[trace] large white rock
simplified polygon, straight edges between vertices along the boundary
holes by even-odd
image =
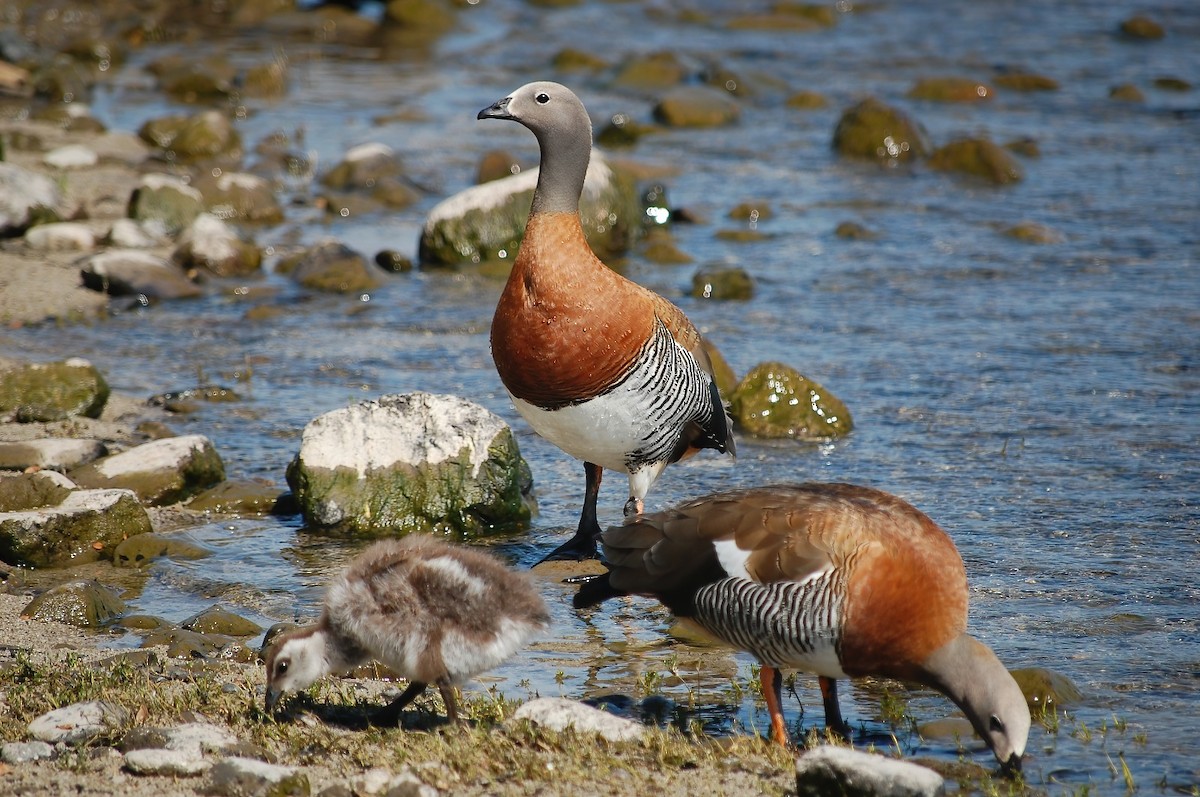
[[[934,797],[945,793],[944,779],[935,771],[917,764],[837,746],[827,745],[810,750],[797,758],[796,767],[797,794],[801,797],[825,797],[832,794],[848,797]]]
[[[28,230],[24,237],[25,242],[33,249],[41,251],[86,251],[96,248],[96,236],[89,226],[76,222],[59,222],[35,226]]]
[[[219,455],[208,438],[202,435],[187,435],[148,442],[121,453],[95,461],[71,472],[71,477],[83,487],[119,487],[133,490],[143,502],[153,505],[163,505],[184,500],[223,480],[224,467]]]
[[[639,739],[645,734],[645,727],[640,724],[576,701],[560,698],[537,698],[520,706],[513,715],[516,720],[524,719],[558,732],[573,728],[578,733],[594,733],[609,741],[623,741]]]

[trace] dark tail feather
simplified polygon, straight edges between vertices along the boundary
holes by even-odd
[[[577,609],[587,608],[597,605],[611,598],[621,596],[625,594],[614,589],[609,582],[609,574],[605,573],[591,577],[581,583],[573,598],[573,606]]]

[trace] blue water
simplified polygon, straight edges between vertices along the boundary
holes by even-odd
[[[1051,793],[1123,794],[1122,759],[1142,793],[1194,793],[1200,780],[1200,544],[1200,263],[1200,93],[1155,89],[1156,76],[1200,81],[1200,5],[1179,2],[1152,9],[1169,30],[1162,42],[1129,43],[1114,32],[1138,7],[1118,2],[877,4],[817,33],[727,30],[720,4],[697,2],[712,24],[679,23],[670,5],[590,2],[554,12],[510,2],[463,7],[460,30],[439,43],[434,60],[388,60],[254,31],[228,42],[231,61],[256,64],[283,47],[291,63],[291,92],[279,102],[255,101],[239,129],[247,142],[303,128],[305,145],[325,169],[352,145],[378,140],[395,148],[429,196],[406,210],[330,222],[301,206],[281,226],[255,230],[257,243],[282,247],[333,236],[370,256],[385,246],[413,254],[424,215],[435,202],[469,185],[482,152],[504,147],[531,166],[537,159],[533,138],[519,126],[475,121],[475,112],[529,79],[558,78],[577,88],[598,123],[619,111],[648,122],[654,98],[613,88],[608,77],[560,76],[547,65],[558,50],[573,45],[618,63],[634,53],[671,49],[690,63],[720,63],[754,89],[737,126],[649,135],[624,155],[665,170],[671,205],[692,210],[703,222],[673,229],[692,266],[656,266],[632,252],[625,273],[678,303],[740,373],[767,359],[789,363],[845,400],[857,424],[851,437],[826,445],[769,445],[740,439],[738,461],[706,454],[668,469],[649,497],[652,509],[727,486],[786,480],[847,480],[891,490],[922,508],[950,532],[964,557],[972,587],[971,627],[1011,667],[1046,667],[1073,680],[1085,694],[1053,733],[1035,725],[1025,772]],[[394,275],[367,299],[308,295],[273,275],[267,300],[224,295],[128,313],[88,326],[3,331],[0,346],[31,358],[87,355],[118,391],[146,396],[210,381],[234,385],[246,401],[205,407],[171,425],[213,438],[232,477],[260,477],[279,484],[309,419],[350,402],[410,390],[456,393],[484,405],[512,424],[535,476],[540,512],[529,533],[496,544],[519,565],[539,559],[574,524],[583,486],[580,466],[532,434],[511,407],[491,364],[486,334],[501,282],[465,272]],[[555,617],[554,635],[496,673],[506,694],[639,695],[634,679],[676,665],[685,683],[667,678],[663,691],[712,733],[747,732],[767,726],[763,709],[728,685],[751,674],[747,656],[712,654],[697,666],[694,648],[665,637],[670,618],[650,602],[631,602],[582,618],[568,608],[569,590],[548,578],[542,583]],[[217,596],[263,622],[313,614],[325,579],[354,550],[304,530],[294,518],[225,521],[186,532],[216,553],[206,560],[159,565],[133,607],[179,621]],[[1037,141],[1041,157],[1022,159],[1023,181],[998,188],[917,167],[890,171],[837,158],[829,144],[840,111],[867,94],[898,105],[922,122],[937,145],[964,134]],[[1060,91],[1030,94],[997,89],[994,101],[967,106],[913,101],[903,96],[919,76],[962,75],[990,82],[1000,68],[1024,68],[1058,79]],[[112,128],[129,129],[175,108],[146,93],[139,65],[164,52],[148,48],[99,90],[94,109]],[[741,265],[758,281],[751,302],[712,302],[686,295],[697,267]],[[844,689],[843,712],[882,747],[891,744],[871,683]],[[722,240],[715,232],[740,228],[727,211],[745,200],[761,200],[774,211],[754,244]],[[786,714],[796,730],[821,724],[816,683],[800,677]],[[1020,221],[1037,221],[1063,234],[1063,243],[1032,246],[999,233]],[[956,761],[956,743],[896,732],[904,752]],[[921,722],[951,714],[949,702],[919,690],[909,708]],[[821,91],[831,100],[826,109],[798,112],[782,101],[800,88]],[[608,479],[602,498],[604,520],[617,520],[624,497],[619,479]],[[878,234],[873,240],[842,240],[832,232],[841,221],[857,221]],[[1131,105],[1108,99],[1111,85],[1138,84],[1147,101]],[[244,321],[245,310],[266,300],[287,310],[267,322]]]

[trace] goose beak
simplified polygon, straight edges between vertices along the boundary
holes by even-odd
[[[479,111],[477,116],[477,120],[490,119],[513,119],[508,110],[508,106],[512,97],[506,97]]]
[[[1002,762],[1000,769],[1002,775],[1006,777],[1013,777],[1020,774],[1022,769],[1022,757],[1014,753],[1004,762]]]
[[[265,708],[267,714],[272,714],[274,711],[282,695],[281,690],[275,689],[268,687],[266,691]]]

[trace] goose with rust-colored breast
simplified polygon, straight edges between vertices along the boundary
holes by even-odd
[[[615,273],[598,259],[586,241],[578,208],[592,149],[592,123],[580,99],[564,85],[546,81],[530,83],[479,112],[478,119],[515,120],[533,132],[540,146],[540,169],[523,239],[495,312],[491,332],[492,353],[499,375],[515,406],[537,433],[584,463],[586,483],[583,509],[576,534],[545,559],[586,558],[595,555],[595,538],[600,532],[596,506],[603,469],[629,474],[629,495],[623,514],[641,514],[649,489],[667,465],[706,448],[735,453],[731,426],[698,331],[679,308],[657,294]]]
[[[458,719],[454,687],[508,659],[533,636],[547,627],[550,619],[545,604],[526,575],[513,571],[492,555],[419,533],[397,540],[382,540],[365,549],[329,586],[319,622],[284,634],[272,642],[265,656],[267,677],[266,710],[271,714],[284,694],[306,688],[328,674],[344,673],[374,659],[410,682],[405,691],[389,705],[371,715],[375,724],[396,725],[402,709],[432,684],[437,685],[452,723]]]
[[[761,683],[770,716],[772,740],[788,744],[780,704],[781,668],[818,674],[827,727],[846,733],[837,698],[836,679],[872,675],[920,683],[945,694],[959,706],[1006,770],[1019,769],[1032,719],[1022,691],[992,650],[967,633],[968,590],[964,564],[949,536],[924,514],[895,495],[856,485],[807,483],[728,491],[693,500],[672,510],[631,518],[601,534],[603,559],[610,571],[583,584],[573,599],[578,608],[595,605],[611,597],[634,594],[656,597],[682,621],[716,641],[753,654],[761,664]]]

